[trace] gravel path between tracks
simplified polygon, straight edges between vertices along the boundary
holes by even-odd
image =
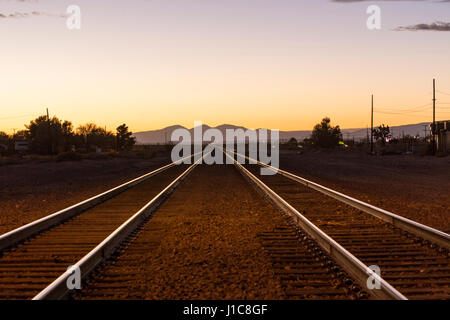
[[[283,299],[284,295],[279,280],[274,273],[270,259],[265,253],[258,234],[271,231],[278,225],[282,224],[284,218],[252,189],[233,166],[201,166],[196,168],[152,217],[131,239],[122,249],[117,258],[97,270],[96,274],[84,285],[85,289],[76,294],[75,298],[115,299]]]
[[[371,156],[362,152],[354,151],[309,151],[299,154],[293,151],[283,150],[280,155],[280,168],[356,198],[360,200],[437,229],[450,233],[450,199],[449,195],[450,181],[450,157],[438,158],[401,155],[383,156]]]
[[[84,200],[169,163],[169,158],[165,156],[159,156],[152,159],[124,159],[118,158],[107,160],[86,160],[74,162],[52,162],[19,164],[0,167],[0,234],[4,233]]]

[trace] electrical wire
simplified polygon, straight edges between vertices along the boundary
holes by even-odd
[[[375,109],[381,111],[386,112],[417,112],[427,110],[430,106],[431,108],[431,103],[428,103],[426,104],[406,109],[398,109],[398,107],[392,107],[394,106],[377,108]]]
[[[374,109],[374,112],[378,113],[393,114],[398,114],[405,115],[417,113],[423,113],[423,112],[431,110],[431,107],[427,107],[426,109],[414,110],[407,111],[403,110],[386,110]]]
[[[0,118],[0,120],[16,119],[18,118],[31,117],[36,115],[31,114],[30,115],[14,116],[10,117],[6,117]]]
[[[437,92],[445,95],[449,95],[450,97],[450,93],[448,93],[438,90],[436,90]]]

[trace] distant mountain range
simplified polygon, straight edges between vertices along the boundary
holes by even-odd
[[[177,129],[186,129],[190,132],[192,137],[193,137],[194,128],[188,129],[179,125],[174,125],[162,129],[156,130],[137,132],[132,135],[136,138],[137,144],[161,144],[170,142],[172,133]],[[391,131],[395,137],[406,135],[425,137],[425,126],[427,129],[427,133],[429,136],[429,123],[423,121],[423,123],[395,126],[390,127]],[[352,129],[341,129],[344,139],[351,139],[353,138],[358,141],[366,138],[369,131],[367,128],[354,128]],[[280,131],[280,141],[286,141],[293,137],[300,140],[310,137],[312,130],[298,130],[296,131]],[[212,127],[221,131],[225,138],[226,129],[242,129],[246,130],[247,128],[240,126],[226,124],[215,127]],[[202,125],[203,132],[211,127],[207,125]]]

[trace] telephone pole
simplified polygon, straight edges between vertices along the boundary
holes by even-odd
[[[12,138],[13,142],[13,150],[15,150],[16,133],[16,128],[13,128],[13,134]]]
[[[47,119],[48,131],[48,137],[49,141],[48,148],[48,152],[51,156],[53,154],[53,150],[51,134],[51,130],[49,114],[48,108],[46,108]]]
[[[371,153],[372,155],[374,150],[373,145],[373,108],[374,102],[373,95],[372,93],[371,100]]]
[[[435,137],[436,130],[435,115],[435,105],[436,101],[435,92],[435,79],[433,79],[433,124],[431,132],[432,136],[432,140],[433,156],[435,153],[436,146]]]
[[[368,145],[370,141],[369,136],[369,130],[367,124],[366,127],[366,141]]]

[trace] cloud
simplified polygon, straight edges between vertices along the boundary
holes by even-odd
[[[366,2],[374,2],[378,1],[387,2],[450,2],[450,0],[374,0],[376,1],[372,0],[330,0],[331,2],[342,3],[347,3]]]
[[[52,17],[65,18],[68,16],[65,14],[56,14],[39,11],[31,11],[33,12],[26,13],[20,12],[16,12],[8,14],[0,13],[0,19],[13,18],[23,18],[35,16],[43,16]],[[16,0],[19,1],[21,0]]]
[[[397,31],[450,31],[450,21],[449,23],[445,22],[438,22],[440,21],[429,24],[423,24],[425,23],[408,26],[400,26],[393,30]]]
[[[0,13],[0,18],[21,18],[29,16],[29,14],[27,13],[13,12],[15,13],[7,14]]]

